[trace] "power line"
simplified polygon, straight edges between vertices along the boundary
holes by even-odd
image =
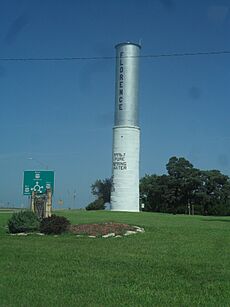
[[[116,59],[116,57],[114,56],[96,56],[92,57],[65,57],[45,58],[0,58],[1,62],[5,61],[12,62],[21,61],[25,62],[40,61],[77,61],[98,60],[107,60]],[[220,51],[216,51],[198,52],[176,53],[154,54],[135,56],[127,56],[123,58],[137,58],[135,57],[149,59],[153,58],[178,57],[199,56],[203,56],[224,55],[229,55],[230,51],[228,50],[224,50]]]
[[[151,58],[168,57],[177,57],[194,56],[198,56],[215,55],[219,55],[230,54],[230,51],[226,50],[227,51],[222,50],[224,51],[216,51],[200,52],[196,52],[180,53],[162,54],[145,55],[140,56],[140,57],[145,58]]]

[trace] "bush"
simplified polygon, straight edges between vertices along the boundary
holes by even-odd
[[[19,211],[21,212],[14,213],[10,219],[8,221],[8,228],[10,233],[30,232],[37,231],[39,228],[39,220],[35,213],[31,211]]]
[[[67,218],[60,216],[52,215],[51,217],[45,218],[41,221],[40,226],[40,231],[45,234],[60,234],[66,231],[68,227],[70,224],[69,220]]]
[[[105,209],[105,205],[103,199],[101,198],[99,198],[97,199],[86,206],[86,210],[103,210]]]

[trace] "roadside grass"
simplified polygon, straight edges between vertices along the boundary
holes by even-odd
[[[0,306],[127,306],[229,306],[230,286],[230,217],[211,217],[174,215],[151,213],[126,213],[102,211],[98,212],[68,210],[54,213],[65,216],[74,224],[110,222],[118,222],[141,226],[145,228],[145,232],[122,238],[96,239],[66,234],[57,237],[30,235],[25,237],[13,236],[7,234],[5,229],[10,213],[0,214]]]

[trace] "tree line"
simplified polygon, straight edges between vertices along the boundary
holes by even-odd
[[[191,212],[191,207],[195,214],[206,215],[230,215],[230,178],[226,175],[222,174],[219,170],[201,170],[193,166],[189,161],[182,157],[174,157],[170,158],[166,166],[167,174],[161,175],[151,174],[153,175],[146,175],[140,179],[140,204],[144,204],[144,211],[161,212],[179,214],[185,214]],[[86,207],[87,210],[105,209],[105,203],[110,202],[111,183],[111,179],[97,180],[91,187],[92,193],[98,198]]]
[[[157,175],[145,175],[140,181],[140,196],[141,200],[145,205],[145,210],[148,211],[175,213],[188,213],[189,207],[193,206],[195,214],[210,215],[230,215],[230,182],[229,177],[223,174],[218,170],[202,170],[195,168],[189,161],[184,158],[171,157],[166,165],[167,173],[169,174],[159,176]]]

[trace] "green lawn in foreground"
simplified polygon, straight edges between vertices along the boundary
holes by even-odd
[[[20,237],[7,235],[4,228],[11,213],[0,213],[0,306],[169,306],[230,306],[230,218],[174,215],[147,213],[86,212],[69,210],[57,213],[67,217],[74,223],[89,223],[109,221],[123,222],[145,227],[146,233],[122,238],[96,239],[86,237],[81,239],[73,235],[49,236],[34,236]]]

